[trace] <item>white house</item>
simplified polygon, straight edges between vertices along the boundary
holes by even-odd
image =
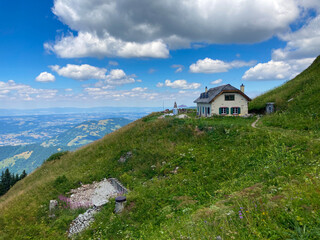
[[[241,85],[240,90],[234,87],[229,84],[209,89],[205,88],[205,92],[201,93],[199,97],[193,102],[197,103],[197,115],[207,117],[214,115],[226,115],[230,116],[235,115],[244,115],[248,114],[248,104],[251,100],[244,92],[244,84]]]

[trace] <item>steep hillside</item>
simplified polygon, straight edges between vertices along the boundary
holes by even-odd
[[[259,112],[264,110],[267,102],[275,102],[277,110],[277,112],[274,116],[270,116],[264,119],[265,125],[292,129],[311,130],[318,131],[320,128],[320,110],[319,106],[320,98],[320,55],[310,67],[293,79],[287,82],[281,86],[270,91],[254,99],[249,105],[249,109],[254,112]]]
[[[67,154],[58,160],[47,162],[40,168],[17,184],[4,196],[0,199],[0,239],[67,239],[66,232],[71,221],[81,212],[63,208],[58,211],[54,219],[49,218],[48,206],[50,199],[57,199],[59,195],[66,195],[73,188],[78,187],[80,183],[91,183],[107,177],[116,177],[131,191],[127,196],[128,202],[124,212],[119,215],[114,215],[114,201],[107,204],[97,216],[95,223],[78,239],[215,239],[220,236],[224,239],[320,239],[320,207],[319,196],[320,150],[319,141],[301,131],[288,131],[281,129],[253,129],[250,125],[255,119],[251,118],[247,119],[234,117],[217,117],[209,119],[197,119],[193,113],[189,119],[178,119],[174,118],[158,119],[159,114],[153,114],[128,125],[77,151]],[[130,150],[133,154],[125,163],[119,162],[119,158]]]

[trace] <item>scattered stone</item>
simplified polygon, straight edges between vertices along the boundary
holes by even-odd
[[[166,117],[167,116],[174,116],[174,114],[172,113],[168,113],[170,114],[165,114],[158,117],[158,119],[162,119]]]
[[[49,217],[55,217],[55,214],[54,213],[58,205],[58,201],[56,200],[50,200],[49,206],[49,210],[50,214]]]
[[[71,194],[69,202],[70,204],[70,208],[74,209],[83,207],[86,208],[94,206],[101,206],[105,204],[109,201],[109,199],[116,196],[119,192],[107,179],[102,180],[104,181],[98,182],[94,182],[93,184],[89,184],[83,185],[80,187],[76,189],[71,190]]]
[[[125,163],[128,159],[132,157],[132,155],[133,155],[131,151],[130,151],[125,154],[126,155],[121,156],[119,160],[117,160],[121,163]]]
[[[185,114],[181,114],[177,116],[177,118],[182,119],[188,118],[190,117]]]
[[[175,174],[179,173],[178,172],[179,167],[176,167],[175,170],[171,171],[171,173]]]
[[[94,220],[94,215],[101,210],[100,209],[100,208],[95,206],[92,208],[88,209],[85,213],[81,214],[74,220],[72,222],[68,232],[68,236],[70,237],[81,232],[90,226],[90,225]]]
[[[125,206],[126,201],[126,197],[124,196],[120,196],[116,198],[115,201],[115,208],[114,212],[118,214],[122,212]]]
[[[221,236],[217,236],[216,239],[217,240],[222,240],[222,237]]]

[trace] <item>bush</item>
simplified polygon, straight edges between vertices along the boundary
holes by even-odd
[[[58,152],[54,154],[52,154],[46,161],[46,162],[55,161],[53,160],[58,160],[63,156],[69,153],[69,151],[65,151],[61,152]]]

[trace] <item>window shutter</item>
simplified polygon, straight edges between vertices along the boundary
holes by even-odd
[[[234,112],[234,108],[231,108],[231,114],[235,113]]]
[[[222,112],[222,108],[219,108],[219,113],[221,116]]]
[[[226,108],[226,113],[229,114],[229,108]]]
[[[241,108],[239,106],[238,110],[238,114],[241,114]]]

